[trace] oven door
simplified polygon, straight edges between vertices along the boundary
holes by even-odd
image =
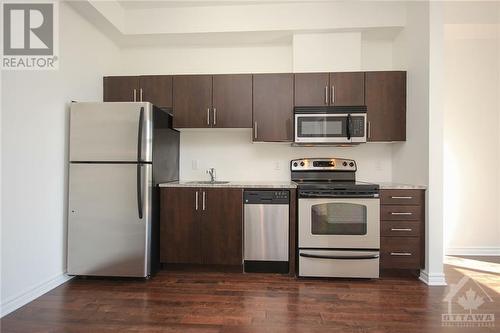
[[[378,198],[304,198],[299,200],[298,214],[299,230],[299,248],[322,249],[379,249],[380,241],[380,207]]]
[[[366,142],[366,113],[360,113],[358,114],[295,114],[295,143],[359,143]]]

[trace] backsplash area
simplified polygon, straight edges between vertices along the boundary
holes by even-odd
[[[362,181],[381,182],[390,182],[392,178],[392,145],[388,143],[369,143],[351,147],[293,147],[288,143],[251,143],[251,129],[199,129],[195,130],[182,130],[180,145],[180,180],[206,180],[210,178],[206,173],[207,168],[216,168],[218,180],[240,181],[290,181],[290,175],[289,164],[291,159],[307,157],[333,157],[348,158],[356,160],[358,166],[357,179]]]

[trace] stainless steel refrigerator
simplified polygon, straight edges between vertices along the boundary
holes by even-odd
[[[179,164],[179,132],[172,129],[172,117],[168,112],[145,102],[116,102],[111,103],[72,103],[70,113],[70,147],[68,217],[68,275],[136,277],[149,277],[159,266],[159,190],[156,184],[178,180]]]

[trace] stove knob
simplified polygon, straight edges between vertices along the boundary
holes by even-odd
[[[293,164],[294,167],[297,167],[298,165],[297,161],[296,163],[295,161]]]
[[[350,167],[354,167],[354,163],[352,162],[350,162],[349,165]]]
[[[343,163],[344,168],[345,167],[347,166],[347,162],[345,160]]]
[[[302,166],[302,167],[306,164],[303,162],[304,161],[300,162],[300,166]]]

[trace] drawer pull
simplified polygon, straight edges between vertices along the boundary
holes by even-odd
[[[390,255],[393,256],[411,256],[412,254],[413,253],[405,252],[391,252]]]
[[[405,231],[410,232],[413,230],[410,228],[391,228],[391,231]]]
[[[391,199],[406,199],[410,200],[414,198],[411,196],[391,196]]]
[[[413,214],[412,212],[391,212],[391,215],[402,215],[409,216]]]

